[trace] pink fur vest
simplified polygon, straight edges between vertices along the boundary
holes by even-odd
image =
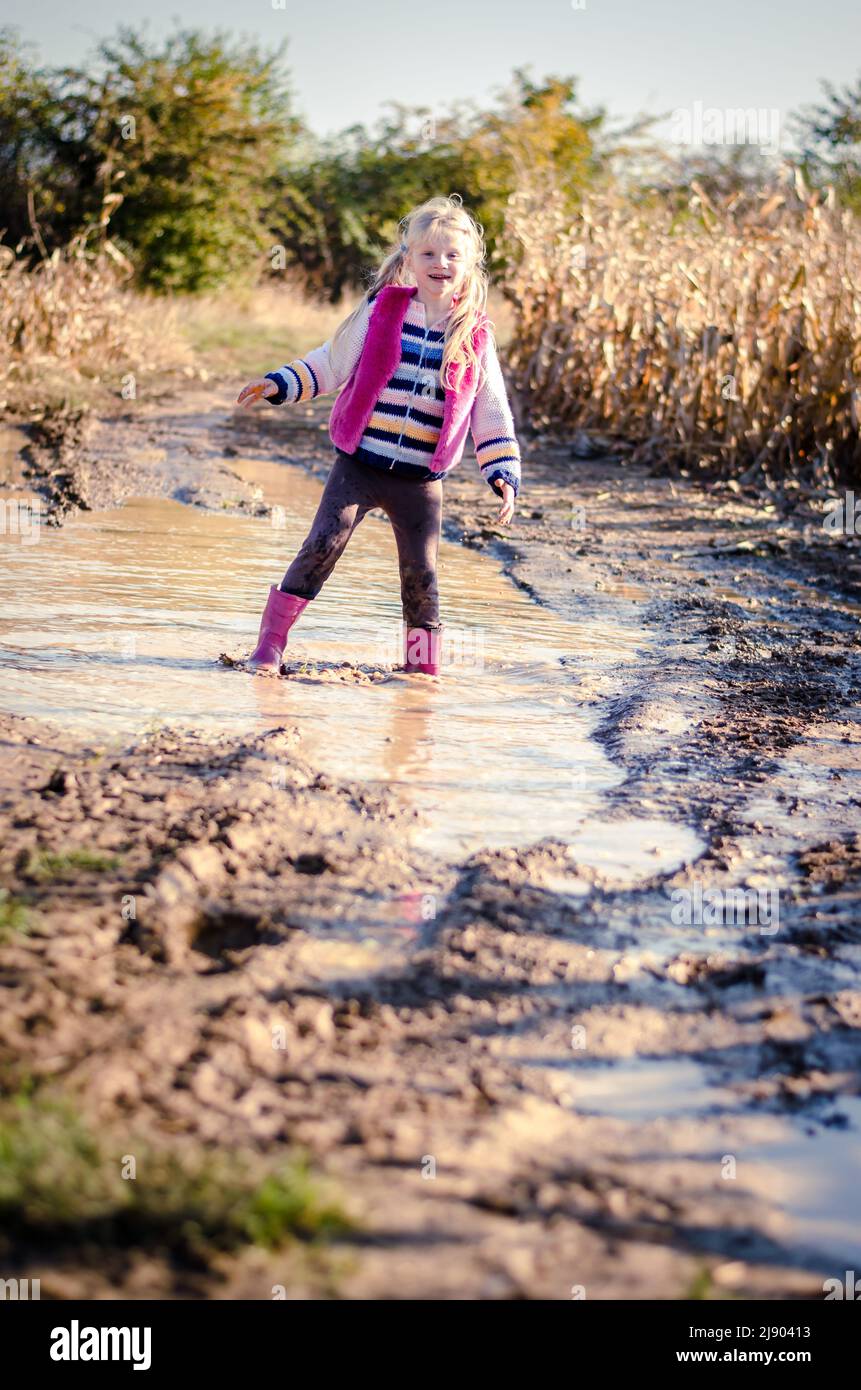
[[[388,285],[382,288],[375,298],[360,359],[337,399],[330,415],[329,432],[333,443],[345,453],[353,453],[358,447],[379,398],[401,361],[401,329],[411,300],[417,292],[417,287]],[[458,462],[464,449],[470,417],[478,386],[472,366],[463,374],[456,390],[443,383],[445,392],[444,411],[439,440],[427,466],[435,472],[446,472]],[[483,322],[476,330],[473,341],[480,358],[485,346],[486,334]]]

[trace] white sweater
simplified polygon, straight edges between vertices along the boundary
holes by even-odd
[[[419,479],[446,476],[427,468],[437,443],[442,422],[445,395],[441,380],[445,319],[428,329],[424,305],[414,296],[403,321],[400,364],[379,398],[354,456],[370,465]],[[519,493],[521,474],[519,449],[511,410],[496,348],[489,334],[482,362],[482,381],[471,410],[470,427],[480,472],[496,492],[501,481],[508,481]],[[374,304],[364,301],[359,315],[336,347],[332,339],[268,375],[279,387],[278,395],[267,398],[274,404],[302,402],[340,389],[352,375],[363,349]]]

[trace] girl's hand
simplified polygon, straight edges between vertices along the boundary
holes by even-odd
[[[496,520],[501,524],[505,525],[509,524],[513,516],[515,508],[515,494],[513,486],[509,483],[504,481],[501,483],[503,500],[497,515]]]
[[[270,397],[278,393],[278,388],[275,382],[267,378],[261,378],[252,381],[243,388],[237,400],[237,404],[244,407],[249,407],[263,397]]]

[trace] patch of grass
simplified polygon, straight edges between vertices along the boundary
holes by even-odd
[[[302,294],[300,288],[269,284],[250,289],[223,291],[214,295],[189,296],[176,302],[179,327],[196,358],[214,372],[231,373],[244,380],[262,374],[323,343],[358,302],[361,291],[348,295],[336,306],[317,302]]]
[[[216,374],[230,374],[243,381],[272,370],[328,340],[345,317],[357,306],[362,294],[361,288],[346,292],[338,305],[318,302],[304,294],[299,286],[266,284],[251,289],[223,291],[214,295],[188,296],[175,301],[178,328],[194,355],[195,361]],[[490,297],[490,313],[496,325],[498,342],[503,350],[512,333],[513,311],[497,290]]]
[[[313,1173],[305,1159],[296,1159],[263,1178],[244,1198],[239,1207],[239,1228],[245,1241],[271,1249],[277,1248],[290,1235],[299,1235],[306,1239],[326,1239],[351,1229],[352,1224],[340,1204]]]
[[[703,1265],[697,1272],[692,1279],[686,1291],[680,1297],[685,1300],[712,1301],[723,1301],[732,1299],[733,1295],[728,1291],[720,1288],[715,1284],[711,1271]]]
[[[318,1242],[349,1229],[351,1224],[336,1197],[300,1158],[269,1167],[258,1158],[204,1151],[156,1150],[151,1143],[95,1135],[66,1102],[24,1092],[0,1108],[0,1230],[34,1243],[91,1241],[104,1246],[169,1248],[179,1255],[200,1260],[216,1250],[231,1251],[251,1244],[275,1250],[293,1237]],[[135,1177],[122,1176],[130,1170],[133,1157]]]
[[[17,935],[25,935],[30,931],[31,923],[31,913],[21,900],[11,895],[5,889],[0,889],[0,944],[7,942]]]
[[[28,866],[28,873],[42,881],[47,881],[72,877],[79,872],[104,872],[118,868],[121,861],[119,857],[87,850],[73,850],[65,853],[56,853],[44,851],[32,858]]]

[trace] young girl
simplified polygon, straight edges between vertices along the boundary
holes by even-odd
[[[407,671],[438,675],[441,630],[436,570],[441,527],[442,480],[459,462],[470,429],[482,475],[502,500],[496,519],[504,525],[511,521],[520,484],[520,459],[511,411],[486,310],[488,288],[482,231],[455,196],[432,198],[401,220],[401,240],[385,259],[364,299],[323,346],[245,386],[237,401],[244,406],[264,397],[274,404],[303,402],[344,387],[332,410],[328,427],[336,455],[312,528],[278,588],[272,586],[260,626],[257,645],[247,664],[253,670],[278,670],[290,628],[324,584],[360,521],[371,509],[382,508],[392,522],[398,550]]]

